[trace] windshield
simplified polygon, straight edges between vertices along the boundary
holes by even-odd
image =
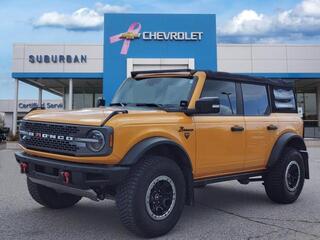
[[[112,101],[111,105],[117,104],[122,105],[136,104],[137,105],[153,105],[179,107],[181,101],[189,101],[189,98],[195,79],[185,78],[154,78],[138,79],[128,78],[121,86],[116,93]]]

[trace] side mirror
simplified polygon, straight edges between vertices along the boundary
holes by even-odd
[[[204,114],[209,113],[219,113],[220,111],[220,101],[219,97],[204,97],[206,98],[202,98],[196,101],[195,106],[196,113]]]
[[[97,107],[104,107],[105,105],[105,100],[103,98],[99,98],[97,101]]]

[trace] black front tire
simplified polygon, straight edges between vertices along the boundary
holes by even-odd
[[[48,208],[55,209],[59,209],[71,207],[81,200],[80,196],[73,195],[65,193],[59,193],[55,191],[55,190],[33,182],[28,178],[27,179],[27,184],[29,192],[32,198],[39,204]]]
[[[176,224],[180,217],[185,203],[186,190],[184,177],[182,171],[176,163],[168,158],[156,156],[149,156],[143,158],[132,168],[126,181],[117,188],[116,201],[119,211],[121,220],[125,227],[135,234],[142,237],[157,237],[165,234],[171,230]],[[156,187],[158,183],[160,188],[166,186],[166,189],[173,190],[171,201],[166,198],[159,198],[162,203],[168,202],[168,210],[159,214],[160,218],[154,219],[158,217],[151,209],[155,209],[153,204],[156,196]],[[154,185],[157,180],[160,181]],[[163,194],[164,197],[169,195]]]
[[[273,201],[277,203],[281,203],[286,204],[292,203],[297,200],[304,186],[305,172],[304,162],[302,156],[298,150],[291,147],[287,147],[284,151],[281,156],[281,158],[275,166],[271,168],[264,178],[264,184],[266,192],[269,198]],[[292,174],[289,174],[291,170]]]

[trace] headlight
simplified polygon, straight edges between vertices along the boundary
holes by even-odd
[[[94,152],[98,152],[102,150],[104,148],[105,144],[105,138],[103,134],[99,131],[97,130],[93,130],[88,133],[87,138],[92,140],[91,142],[87,143],[87,147],[92,151]]]

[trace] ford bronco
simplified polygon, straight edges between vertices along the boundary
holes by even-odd
[[[132,76],[126,79],[115,94],[110,106],[70,111],[48,111],[44,109],[36,109],[27,114],[20,124],[20,144],[23,151],[16,153],[16,158],[20,166],[21,172],[26,174],[28,190],[35,201],[46,207],[54,209],[72,207],[83,197],[98,201],[105,199],[115,199],[122,222],[132,232],[143,237],[155,237],[165,234],[176,225],[185,204],[194,205],[194,188],[217,182],[236,180],[242,184],[247,184],[252,181],[261,181],[269,198],[274,202],[286,204],[294,202],[301,193],[305,179],[309,179],[308,155],[303,138],[303,123],[297,113],[297,105],[293,87],[283,80],[273,80],[219,72],[187,70],[172,70],[170,71],[154,71],[132,72]]]

